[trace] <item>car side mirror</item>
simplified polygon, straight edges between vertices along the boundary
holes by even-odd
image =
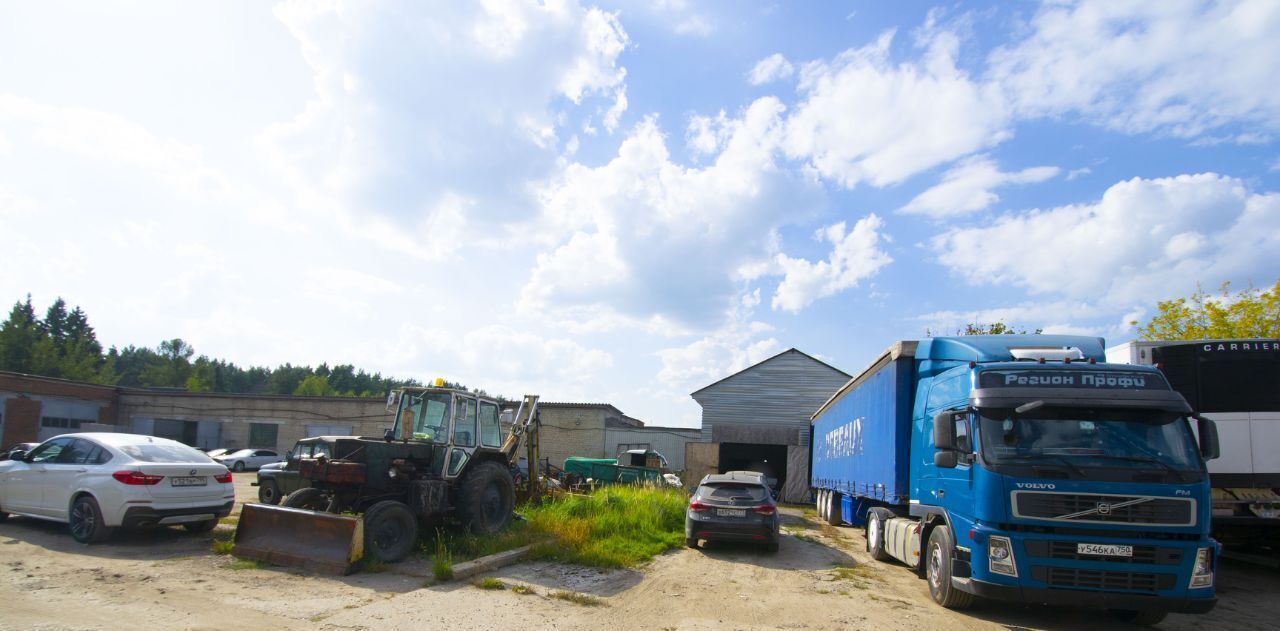
[[[1210,419],[1201,417],[1197,419],[1200,448],[1200,453],[1205,460],[1210,460],[1220,458],[1220,444],[1216,423]]]
[[[955,444],[954,413],[950,411],[943,411],[935,415],[933,421],[934,422],[933,431],[935,448],[939,450],[951,450],[955,448]]]
[[[934,465],[940,468],[956,468],[958,461],[958,453],[954,451],[945,450],[939,450],[934,453]]]

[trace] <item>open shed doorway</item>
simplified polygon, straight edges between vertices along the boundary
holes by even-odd
[[[776,495],[784,487],[787,473],[787,446],[778,444],[721,443],[719,454],[719,473],[731,471],[756,471],[764,474],[768,480]]]

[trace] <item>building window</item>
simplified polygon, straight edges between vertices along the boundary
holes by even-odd
[[[42,417],[41,422],[42,427],[65,429],[80,429],[82,421],[78,419],[72,419],[56,417]]]
[[[617,448],[617,453],[621,454],[631,450],[642,449],[647,451],[651,449],[650,443],[620,443]]]
[[[275,424],[259,423],[250,423],[249,444],[249,448],[270,448],[274,449],[277,445],[278,431],[279,426]]]

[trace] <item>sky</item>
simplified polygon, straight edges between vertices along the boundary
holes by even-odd
[[[893,342],[997,320],[1022,328],[1129,340],[1161,301],[1221,285],[1267,287],[1280,276],[1280,3],[1266,0],[1215,3],[1122,1],[986,3],[585,1],[378,2],[142,1],[0,2],[0,301],[31,299],[40,312],[58,296],[84,309],[105,346],[149,346],[179,336],[204,355],[247,365],[344,363],[398,377],[444,378],[509,396],[538,392],[545,400],[610,403],[651,425],[699,426],[700,410],[689,393],[793,346],[853,374]]]

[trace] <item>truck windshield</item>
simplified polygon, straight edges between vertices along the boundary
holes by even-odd
[[[417,392],[406,392],[401,398],[400,406],[394,426],[395,435],[400,437],[401,427],[405,426],[412,427],[412,439],[436,442],[446,442],[448,435],[448,412],[452,396],[447,393]]]
[[[1012,409],[980,409],[980,438],[984,459],[994,464],[1024,464],[1037,461],[1048,463],[1068,459],[1070,464],[1080,467],[1114,467],[1171,469],[1199,471],[1200,463],[1191,432],[1182,417],[1164,412],[1060,407],[1043,407],[1020,415]]]

